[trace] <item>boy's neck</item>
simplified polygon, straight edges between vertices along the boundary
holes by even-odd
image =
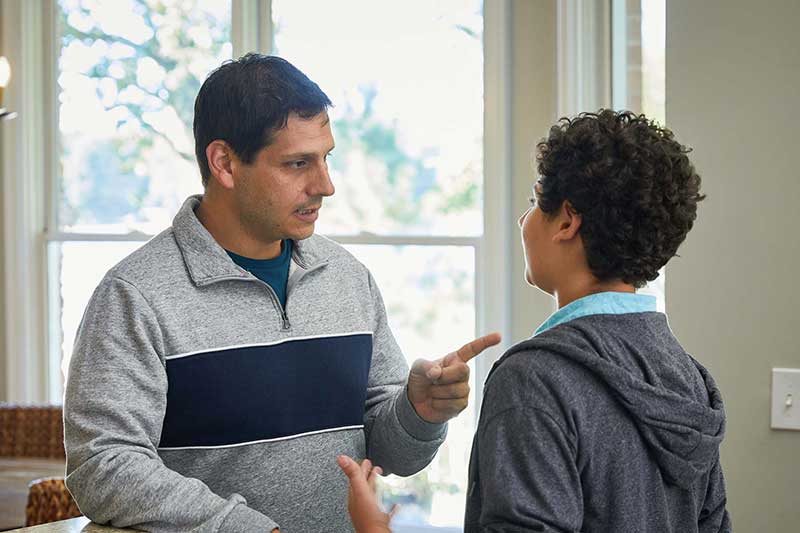
[[[607,292],[635,293],[635,287],[620,280],[605,281],[603,282],[599,281],[591,275],[586,275],[577,279],[573,278],[570,282],[562,287],[555,290],[553,294],[557,301],[559,309],[581,298],[595,294]]]

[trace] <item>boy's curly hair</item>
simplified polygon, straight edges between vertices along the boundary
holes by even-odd
[[[677,251],[696,219],[697,204],[706,197],[700,193],[701,179],[686,155],[690,150],[676,141],[672,132],[647,119],[644,115],[602,109],[596,113],[583,113],[572,119],[563,118],[549,131],[549,136],[536,145],[540,190],[536,200],[544,213],[553,214],[566,199],[583,218],[580,230],[590,270],[601,281],[620,279],[639,288],[656,278],[659,270]]]

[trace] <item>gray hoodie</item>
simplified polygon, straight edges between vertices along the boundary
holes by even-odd
[[[408,368],[388,326],[382,298],[369,271],[338,244],[316,235],[295,243],[284,308],[269,286],[235,264],[195,217],[198,197],[189,198],[169,228],[110,270],[92,296],[78,332],[65,394],[66,483],[82,512],[97,522],[152,531],[269,531],[279,526],[283,533],[352,531],[347,511],[347,481],[334,462],[338,453],[370,458],[387,471],[409,476],[429,463],[444,438],[446,425],[427,423],[416,415],[405,391]]]
[[[664,314],[653,312],[591,314],[563,322],[513,347],[498,361],[488,377],[479,425],[473,444],[465,532],[541,531],[546,532],[672,532],[679,533],[731,531],[719,454],[725,421],[721,396],[709,372],[687,354],[671,332]]]

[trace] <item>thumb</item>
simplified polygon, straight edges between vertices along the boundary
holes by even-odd
[[[337,457],[337,463],[341,469],[349,479],[351,490],[357,494],[361,494],[370,492],[366,474],[362,470],[358,463],[351,458],[345,455],[341,455]]]
[[[337,456],[337,462],[340,468],[347,476],[351,482],[357,482],[363,475],[359,466],[354,460],[349,457],[344,455]]]
[[[424,378],[428,381],[435,381],[441,376],[442,370],[442,366],[440,361],[431,361],[423,359],[417,359],[413,364],[411,370],[411,375],[418,377]]]

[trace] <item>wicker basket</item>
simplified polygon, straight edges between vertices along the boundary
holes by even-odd
[[[63,431],[62,410],[61,406],[24,406],[9,404],[0,404],[0,456],[9,457],[24,457],[65,458]]]
[[[33,481],[29,484],[29,492],[26,510],[26,527],[28,527],[81,516],[79,509],[65,485],[63,478],[46,478]]]

